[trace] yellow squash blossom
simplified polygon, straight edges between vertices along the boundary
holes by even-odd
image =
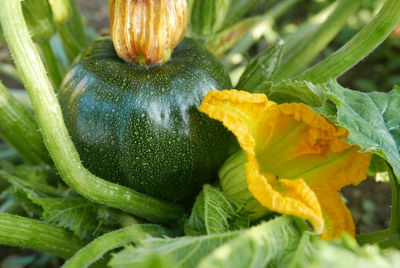
[[[280,104],[270,101],[264,94],[251,94],[247,92],[232,90],[212,91],[208,93],[199,109],[212,118],[220,121],[231,131],[235,134],[247,158],[246,169],[247,186],[252,195],[261,205],[271,211],[298,216],[309,220],[317,232],[322,233],[322,238],[328,239],[340,236],[344,231],[354,235],[354,225],[351,214],[341,198],[339,191],[342,187],[351,184],[355,185],[366,178],[371,156],[369,153],[360,153],[358,146],[350,146],[344,139],[348,134],[346,130],[335,126],[329,122],[322,116],[317,114],[306,105],[298,103]]]

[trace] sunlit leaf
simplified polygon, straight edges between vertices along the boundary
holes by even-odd
[[[177,238],[166,238],[168,239],[150,238],[142,241],[138,247],[136,248],[129,246],[125,248],[125,249],[114,255],[109,265],[116,268],[129,267],[150,267],[146,264],[151,261],[169,264],[174,264],[168,267],[195,267],[199,263],[201,259],[212,251],[226,242],[238,236],[243,231],[236,231],[225,233],[193,237],[188,236]]]
[[[267,95],[269,99],[274,101],[278,103],[284,103],[297,102],[304,103],[310,106],[315,107],[319,107],[323,105],[326,98],[323,94],[325,87],[324,85],[315,85],[309,82],[305,81],[300,81],[284,80],[277,83],[267,83],[261,84],[257,87],[253,93],[263,93]]]
[[[400,178],[400,119],[399,115],[400,99],[400,91],[395,89],[388,93],[376,92],[366,93],[345,89],[335,82],[329,83],[329,90],[325,94],[328,98],[336,104],[338,109],[336,121],[350,132],[347,140],[350,144],[359,145],[363,151],[372,152],[382,157],[388,161],[392,167],[397,177]]]
[[[240,235],[236,238],[226,243],[214,251],[200,262],[199,268],[220,268],[260,267],[264,267],[272,262],[279,261],[286,255],[290,255],[297,246],[301,237],[301,233],[297,227],[292,221],[292,217],[284,216],[268,222],[266,222],[250,229]]]
[[[400,254],[398,251],[390,250],[382,250],[377,246],[370,245],[362,247],[358,246],[352,238],[347,237],[342,240],[335,242],[320,242],[316,245],[314,254],[309,263],[303,267],[320,268],[340,267],[343,268],[388,268],[397,267],[400,263]]]

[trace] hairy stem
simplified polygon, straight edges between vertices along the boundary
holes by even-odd
[[[238,44],[234,46],[230,52],[224,57],[223,62],[227,69],[231,68],[234,64],[233,60],[236,55],[245,53],[255,42],[259,40],[264,32],[272,27],[276,20],[287,12],[291,8],[301,0],[282,0],[275,5],[263,15],[259,23],[256,23],[252,28],[242,39]],[[260,30],[264,29],[264,31]]]
[[[346,23],[348,18],[356,11],[360,4],[361,0],[339,0],[335,9],[331,15],[319,26],[313,34],[305,39],[294,48],[286,53],[283,58],[281,65],[278,70],[276,79],[288,78],[296,74],[301,71],[305,70],[307,66],[328,44],[336,35],[339,31]]]
[[[135,243],[145,238],[150,235],[151,236],[159,237],[167,234],[164,228],[157,225],[134,225],[106,234],[96,239],[80,250],[70,259],[62,266],[62,268],[87,267],[95,262],[101,258],[107,252],[130,243]]]
[[[18,246],[37,250],[53,254],[65,259],[70,257],[82,247],[83,247],[85,243],[76,238],[69,232],[63,229],[58,228],[43,222],[22,217],[3,213],[0,213],[0,244],[12,246]]]
[[[169,222],[178,220],[183,213],[181,208],[175,204],[159,200],[107,181],[100,179],[84,168],[74,145],[70,137],[64,122],[61,109],[38,53],[29,34],[22,12],[20,1],[10,0],[2,0],[2,7],[0,11],[0,20],[8,45],[26,88],[30,96],[34,110],[48,150],[61,177],[71,188],[89,200],[126,211],[148,220],[156,222]]]
[[[376,48],[380,44],[381,44],[392,31],[400,22],[400,0],[387,0],[386,2],[380,11],[370,23],[366,26],[355,36],[344,45],[344,46],[324,60],[313,66],[300,75],[295,78],[298,80],[307,80],[316,83],[322,83],[338,77],[348,70],[360,61]]]

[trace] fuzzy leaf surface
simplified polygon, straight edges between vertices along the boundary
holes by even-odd
[[[94,236],[110,230],[111,229],[107,229],[107,225],[115,226],[116,224],[111,219],[109,223],[103,218],[104,212],[101,210],[106,209],[83,198],[45,198],[31,197],[30,199],[35,203],[39,205],[43,208],[42,218],[47,221],[55,224],[60,227],[68,229],[74,232],[80,239],[90,239]],[[110,216],[110,219],[115,218]]]
[[[249,221],[248,214],[244,211],[245,201],[226,196],[219,190],[209,185],[205,185],[202,191],[197,198],[190,217],[186,224],[186,233],[192,235],[210,234],[221,233],[233,230],[249,227]]]
[[[399,114],[400,100],[400,90],[394,89],[388,93],[376,92],[366,93],[345,89],[335,82],[329,83],[329,89],[325,94],[330,100],[336,104],[338,110],[336,119],[339,125],[347,129],[349,132],[348,142],[353,145],[359,145],[363,151],[375,153],[388,161],[393,168],[397,178],[400,178],[400,118]]]

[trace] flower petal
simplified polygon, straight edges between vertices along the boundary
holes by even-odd
[[[317,196],[321,206],[323,212],[323,216],[325,221],[325,230],[321,237],[321,238],[325,239],[329,239],[338,238],[345,232],[349,233],[350,235],[354,236],[355,232],[355,228],[353,220],[351,213],[345,204],[338,192],[326,191],[316,191],[315,193]]]
[[[259,164],[256,158],[256,141],[260,140],[264,142],[268,141],[278,110],[278,105],[273,102],[269,102],[266,96],[262,94],[252,94],[245,92],[233,90],[229,91],[212,91],[208,93],[199,109],[214,119],[222,121],[226,127],[236,135],[241,146],[247,155],[248,161],[246,165],[246,170],[248,186],[254,197],[264,206],[273,211],[285,214],[295,215],[309,220],[313,225],[315,230],[319,232],[323,230],[323,219],[321,210],[317,199],[312,191],[303,180],[293,180],[293,181],[282,179],[277,182],[272,174],[265,173],[261,175]],[[279,186],[280,191],[276,190]]]
[[[346,130],[335,126],[322,116],[317,114],[307,105],[297,103],[283,104],[279,105],[269,100],[262,94],[252,94],[241,91],[232,90],[228,91],[212,91],[208,93],[199,109],[214,119],[222,121],[225,126],[234,133],[247,156],[246,173],[248,189],[260,204],[273,211],[302,217],[310,221],[318,232],[323,230],[323,238],[331,238],[339,235],[344,231],[354,234],[354,224],[350,213],[337,192],[343,187],[350,184],[356,184],[365,179],[371,157],[370,153],[359,153],[359,148],[348,144],[344,139],[348,134]],[[324,230],[324,220],[327,225]]]
[[[267,177],[273,177],[273,174],[260,174],[257,162],[253,159],[246,164],[248,186],[250,191],[260,204],[266,207],[272,211],[278,212],[282,214],[288,214],[298,216],[309,220],[317,233],[322,233],[324,229],[324,222],[320,206],[317,197],[302,179],[291,180],[285,179],[279,179],[279,185],[280,191],[274,189],[268,181]]]

